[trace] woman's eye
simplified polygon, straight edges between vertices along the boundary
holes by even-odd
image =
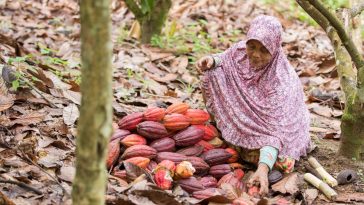
[[[269,52],[266,48],[262,48],[261,51],[261,52],[265,54],[269,53]]]

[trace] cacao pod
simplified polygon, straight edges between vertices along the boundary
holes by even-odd
[[[204,140],[208,141],[213,139],[214,138],[219,136],[217,129],[214,126],[210,124],[208,125],[192,125],[198,128],[199,129],[203,130],[204,132],[203,140]]]
[[[166,169],[170,171],[172,173],[174,173],[176,169],[176,166],[174,162],[170,160],[164,160],[162,161],[157,165],[156,170],[160,169],[163,168],[161,169]],[[173,177],[173,174],[172,175]]]
[[[200,181],[204,188],[216,188],[217,186],[217,179],[212,176],[204,176],[206,177],[202,177],[200,180]]]
[[[144,169],[146,169],[147,168],[150,161],[150,159],[145,157],[131,157],[133,158],[126,159],[125,162],[128,162],[138,166]]]
[[[186,129],[181,131],[174,136],[173,137],[177,146],[188,146],[193,145],[200,141],[201,140],[204,132],[199,129],[191,126],[191,127],[186,128]]]
[[[137,133],[149,139],[158,139],[162,138],[168,134],[168,133],[164,125],[158,122],[150,121],[146,121],[137,125]]]
[[[204,188],[200,182],[196,178],[192,176],[192,177],[185,179],[178,180],[178,184],[180,185],[182,189],[189,193],[194,193],[192,192],[203,190]]]
[[[139,135],[135,134],[132,134],[125,137],[125,138],[121,140],[121,143],[126,147],[130,147],[134,145],[146,145],[147,143],[146,139]]]
[[[190,118],[190,123],[193,125],[203,124],[207,122],[208,121],[210,117],[208,113],[206,111],[198,109],[188,109],[184,115]]]
[[[181,130],[187,128],[190,124],[190,119],[187,117],[181,114],[168,114],[167,116],[166,114],[163,120],[163,125],[169,130]]]
[[[157,186],[163,190],[166,190],[171,189],[173,180],[169,171],[165,169],[160,169],[156,171],[154,177],[154,181],[156,182]]]
[[[170,114],[174,113],[183,114],[189,109],[189,105],[185,103],[175,103],[173,104],[168,107],[167,108],[165,112],[166,114]]]
[[[156,161],[159,163],[164,160],[168,160],[172,161],[177,164],[181,162],[186,160],[187,158],[187,156],[181,154],[170,152],[161,152],[157,153]]]
[[[116,162],[119,156],[120,152],[120,144],[119,140],[116,140],[109,142],[108,147],[108,151],[107,155],[106,164],[108,169]]]
[[[175,151],[175,141],[173,139],[169,138],[163,138],[161,139],[157,139],[150,143],[150,147],[154,148],[158,152],[171,152]]]
[[[129,130],[117,129],[113,132],[113,133],[110,139],[110,141],[112,141],[118,139],[118,141],[121,140],[127,136],[130,135],[130,131]]]
[[[145,157],[151,159],[156,157],[157,151],[153,148],[149,146],[145,145],[135,145],[126,149],[121,157],[122,159],[126,159],[134,157]]]
[[[248,194],[251,196],[255,197],[259,197],[260,193],[259,195],[260,190],[259,187],[255,186],[251,186],[253,187],[248,188]]]
[[[216,137],[212,139],[213,140],[207,141],[215,148],[221,148],[224,143],[219,137]]]
[[[188,147],[178,150],[177,153],[182,154],[188,156],[197,156],[201,155],[204,149],[204,147],[200,145],[196,145]]]
[[[218,187],[222,188],[221,187],[221,185],[225,183],[227,184],[231,184],[233,187],[241,192],[244,192],[246,187],[245,186],[242,180],[242,176],[244,176],[245,175],[241,173],[245,173],[242,170],[238,171],[234,170],[234,172],[229,173],[223,176],[218,182]]]
[[[203,158],[205,162],[211,166],[221,164],[228,162],[227,161],[232,155],[225,150],[223,149],[213,149],[203,153],[204,154],[200,157]]]
[[[157,167],[157,163],[153,160],[151,160],[148,165],[147,168],[148,171],[151,172]]]
[[[232,170],[231,166],[228,164],[221,164],[219,165],[215,165],[211,167],[210,166],[209,174],[216,178],[218,178],[218,179],[227,174],[231,172]]]
[[[135,130],[137,126],[141,121],[142,123],[143,117],[143,113],[139,112],[137,112],[128,115],[124,117],[120,120],[119,120],[118,124],[120,129],[133,130]]]
[[[152,107],[150,108],[148,108],[143,114],[143,120],[148,121],[154,121],[158,122],[160,121],[164,118],[165,114],[165,110],[164,108]]]
[[[238,161],[238,159],[239,155],[237,151],[231,148],[226,148],[225,150],[231,154],[233,155],[228,159],[228,161],[226,162],[230,163],[234,163]]]
[[[210,150],[214,149],[213,145],[212,145],[208,142],[204,140],[199,141],[197,144],[203,146],[204,148],[204,152],[206,152]]]
[[[204,160],[198,157],[190,156],[188,157],[187,157],[186,161],[187,161],[191,162],[192,166],[196,169],[196,171],[195,173],[199,175],[206,174],[208,171],[210,167],[209,166]]]
[[[221,190],[223,189],[215,188],[206,188],[208,189],[193,192],[192,196],[197,199],[205,199],[209,198],[213,196],[221,196],[225,195],[225,191]]]
[[[191,177],[195,172],[196,171],[194,167],[192,166],[191,162],[187,161],[183,161],[177,165],[176,168],[175,174],[178,179],[183,179]]]
[[[121,179],[126,180],[127,178],[126,170],[116,170],[114,171],[113,171],[112,175]]]

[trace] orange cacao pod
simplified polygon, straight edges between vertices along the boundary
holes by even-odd
[[[114,140],[114,141],[109,142],[108,147],[108,151],[107,155],[106,164],[108,169],[116,162],[119,156],[120,152],[120,142],[118,140]]]
[[[159,163],[163,161],[164,160],[168,160],[172,161],[177,164],[181,162],[186,160],[187,158],[187,156],[181,154],[170,152],[160,152],[158,153],[157,154],[156,161]]]
[[[125,162],[128,162],[138,166],[144,169],[146,169],[147,168],[150,161],[150,159],[145,157],[131,157],[133,158],[126,159]]]
[[[142,122],[143,118],[143,113],[139,112],[137,112],[128,115],[119,120],[118,125],[120,129],[133,130],[135,130],[137,125],[141,122]]]
[[[212,149],[202,154],[201,158],[203,158],[205,162],[211,166],[221,164],[226,163],[228,159],[232,156],[230,153],[223,149]]]
[[[190,125],[190,119],[187,117],[181,114],[178,114],[174,113],[176,114],[171,114],[165,115],[164,119],[163,120],[163,125],[169,130],[180,130],[184,129]]]
[[[191,163],[192,165],[196,170],[195,174],[202,175],[207,173],[210,167],[209,166],[204,160],[198,157],[190,156],[188,157],[187,157],[186,161],[192,162]]]
[[[157,122],[162,120],[164,118],[165,114],[165,110],[164,108],[152,107],[150,108],[149,108],[145,111],[143,116],[143,120],[148,121],[157,121]]]
[[[191,162],[187,161],[183,161],[177,165],[176,168],[175,174],[179,179],[183,178],[183,179],[191,177],[195,172],[196,171],[194,167],[192,166]]]
[[[128,135],[130,135],[130,131],[129,130],[117,129],[113,132],[113,133],[111,137],[110,141],[116,140],[116,139],[120,140],[124,138]]]
[[[217,179],[212,176],[204,176],[206,177],[202,177],[200,180],[200,181],[204,188],[216,188],[217,186]]]
[[[190,118],[190,123],[193,125],[203,124],[207,122],[208,121],[210,117],[208,113],[206,111],[198,109],[188,109],[184,115]]]
[[[201,140],[203,135],[203,131],[199,129],[192,126],[181,131],[174,136],[173,137],[177,146],[188,146],[193,145],[200,141]]]
[[[221,164],[219,165],[215,165],[210,168],[209,173],[211,175],[214,177],[219,179],[220,178],[225,175],[231,172],[232,170],[231,166],[228,164]]]
[[[192,196],[195,198],[200,199],[205,199],[209,198],[213,196],[218,196],[225,195],[225,191],[221,190],[223,189],[215,188],[209,188],[202,190],[193,192]]]
[[[238,161],[239,155],[238,153],[235,149],[229,148],[224,149],[231,154],[233,155],[228,159],[227,163],[228,162],[229,163],[233,163]]]
[[[182,154],[188,156],[198,156],[203,153],[204,147],[200,145],[196,145],[188,147],[178,150],[177,153]]]
[[[145,145],[135,145],[126,149],[121,157],[122,159],[126,159],[134,157],[145,157],[151,159],[156,157],[157,151],[153,148],[149,146]]]
[[[146,121],[137,125],[137,133],[149,139],[158,139],[162,138],[168,134],[168,133],[164,125],[158,122],[150,121]]]
[[[156,182],[157,186],[163,190],[167,190],[172,188],[172,184],[173,180],[169,170],[164,169],[160,169],[156,171],[154,175],[154,181]]]
[[[170,114],[174,113],[183,114],[189,109],[189,105],[185,103],[175,103],[173,104],[168,107],[167,108],[165,112],[166,114]]]
[[[129,147],[135,145],[146,145],[147,143],[146,139],[139,135],[135,134],[132,134],[125,137],[125,138],[121,140],[121,142],[125,147]]]
[[[192,192],[203,190],[204,188],[199,180],[192,176],[192,177],[185,179],[178,180],[178,184],[180,185],[182,189],[189,193],[194,193]]]
[[[173,139],[164,137],[166,138],[164,138],[155,140],[154,141],[150,143],[150,147],[154,148],[158,152],[171,152],[175,151],[175,141]]]
[[[203,146],[204,148],[204,150],[202,151],[206,152],[210,150],[214,149],[214,146],[212,145],[208,142],[204,140],[199,141],[197,144]]]

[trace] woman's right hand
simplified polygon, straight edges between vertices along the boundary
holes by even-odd
[[[197,61],[196,66],[199,72],[201,73],[212,68],[214,65],[214,60],[212,56],[205,56],[201,58]]]

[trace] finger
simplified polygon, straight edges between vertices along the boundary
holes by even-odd
[[[208,60],[207,63],[207,67],[210,68],[212,67],[212,61]]]

